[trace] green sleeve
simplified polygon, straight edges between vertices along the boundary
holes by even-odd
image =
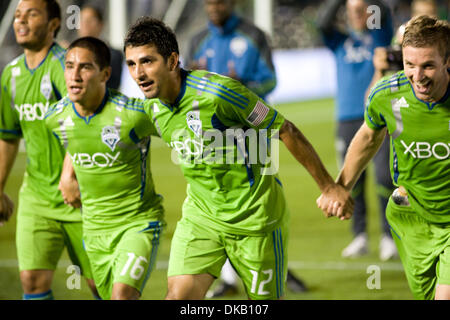
[[[135,119],[134,120],[135,124],[134,131],[138,139],[140,140],[145,137],[150,136],[159,136],[158,132],[150,115],[147,114],[144,110],[144,101],[140,99],[130,98],[129,101],[131,107],[136,110],[133,114]]]
[[[64,53],[60,55],[54,56],[52,61],[53,67],[52,65],[51,79],[53,87],[53,89],[58,91],[59,92],[54,94],[60,94],[60,97],[57,96],[54,98],[59,98],[56,100],[59,100],[67,95],[68,91],[67,90],[64,74],[65,66],[65,58]]]
[[[151,136],[161,137],[160,131],[158,127],[157,121],[153,114],[153,105],[156,104],[156,99],[147,99],[145,100],[144,101],[144,111],[148,118],[150,122],[148,130]]]
[[[143,114],[139,113],[137,119],[134,130],[135,130],[136,135],[138,138],[140,140],[145,137],[153,135],[154,136],[158,136],[158,133],[157,133],[152,121],[146,114]]]
[[[229,87],[235,99],[233,100],[230,99],[226,100],[218,98],[216,100],[217,104],[216,111],[216,115],[221,122],[229,127],[238,125],[239,126],[249,127],[258,130],[279,130],[284,122],[284,117],[275,109],[244,86],[235,81],[229,86]],[[274,134],[268,134],[271,136]]]
[[[60,134],[59,130],[60,126],[58,122],[59,117],[58,115],[63,112],[63,108],[67,103],[66,99],[64,99],[49,106],[49,108],[46,113],[45,118],[45,125],[47,129],[51,134],[49,135],[56,138],[61,146],[65,147],[59,136]]]
[[[60,99],[66,96],[67,94],[67,89],[65,80],[64,75],[64,70],[61,68],[54,68],[55,72],[54,71],[53,76],[52,83],[55,89],[56,89],[60,95],[60,97],[55,97]]]
[[[9,69],[5,69],[1,77],[0,100],[0,139],[16,139],[22,137],[22,133],[18,116],[14,109],[15,105],[10,92],[10,85],[9,83],[11,79]]]
[[[386,126],[387,126],[383,113],[385,113],[386,93],[385,94],[386,85],[401,76],[399,73],[392,75],[387,75],[381,78],[371,89],[367,99],[366,104],[365,112],[364,116],[366,124],[373,130],[378,130]]]
[[[374,130],[378,130],[381,129],[386,126],[386,123],[384,118],[382,114],[382,104],[381,100],[379,96],[375,95],[371,99],[367,101],[367,103],[364,116],[365,117],[365,121],[368,126],[369,127]]]

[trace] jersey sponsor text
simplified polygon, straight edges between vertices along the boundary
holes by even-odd
[[[120,151],[115,154],[105,153],[101,153],[99,152],[92,155],[85,153],[76,153],[72,155],[69,154],[74,164],[85,168],[100,167],[102,168],[107,167],[111,167],[117,162],[120,155]]]

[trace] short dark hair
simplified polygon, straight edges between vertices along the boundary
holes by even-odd
[[[145,16],[140,18],[132,25],[128,31],[124,41],[124,52],[127,47],[135,47],[149,45],[154,45],[160,55],[162,55],[166,61],[170,57],[173,52],[179,53],[178,43],[175,35],[173,31],[161,21],[150,17]]]
[[[110,50],[106,43],[99,39],[94,37],[83,37],[75,40],[71,43],[67,49],[67,53],[72,49],[77,47],[82,48],[88,49],[90,51],[94,54],[94,59],[97,64],[101,70],[111,65],[111,55]]]
[[[43,0],[43,1],[46,5],[46,9],[48,17],[48,21],[49,21],[55,18],[59,19],[61,22],[61,9],[59,3],[55,0]],[[55,39],[59,32],[61,27],[60,26],[55,30],[54,35]]]
[[[420,48],[437,46],[439,53],[444,60],[445,64],[450,57],[450,25],[448,21],[443,20],[439,20],[433,17],[423,15],[414,18],[409,21],[406,26],[402,44],[402,47],[410,46]]]

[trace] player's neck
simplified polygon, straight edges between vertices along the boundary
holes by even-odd
[[[94,115],[101,106],[106,93],[106,87],[105,87],[100,90],[96,92],[96,94],[91,97],[87,98],[82,101],[74,102],[74,105],[79,115],[83,117],[89,117]]]
[[[36,49],[30,49],[24,48],[24,53],[27,65],[29,69],[33,69],[37,68],[40,64],[46,57],[50,49],[53,44],[53,38],[51,41],[47,41],[41,48],[34,50]]]
[[[162,90],[161,94],[159,98],[162,102],[166,104],[173,105],[176,101],[180,93],[182,84],[181,69],[178,67],[171,75],[171,76],[165,86],[165,90]]]

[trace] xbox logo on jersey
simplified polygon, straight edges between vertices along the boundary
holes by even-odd
[[[401,143],[405,149],[404,154],[410,154],[414,158],[424,159],[427,158],[434,157],[439,160],[444,160],[449,158],[450,154],[450,143],[438,142],[432,145],[428,142],[417,142],[413,141],[408,145],[401,139]]]
[[[20,106],[16,105],[15,104],[15,108],[19,114],[19,119],[20,121],[24,121],[31,122],[37,120],[43,120],[48,109],[49,105],[49,103],[44,104],[39,102],[40,103],[31,104],[25,103],[27,104],[21,104]]]
[[[103,168],[106,167],[112,167],[117,161],[120,155],[120,151],[115,154],[103,153],[96,153],[92,155],[85,153],[76,153],[72,155],[70,153],[69,155],[74,165],[86,168],[99,167]]]

